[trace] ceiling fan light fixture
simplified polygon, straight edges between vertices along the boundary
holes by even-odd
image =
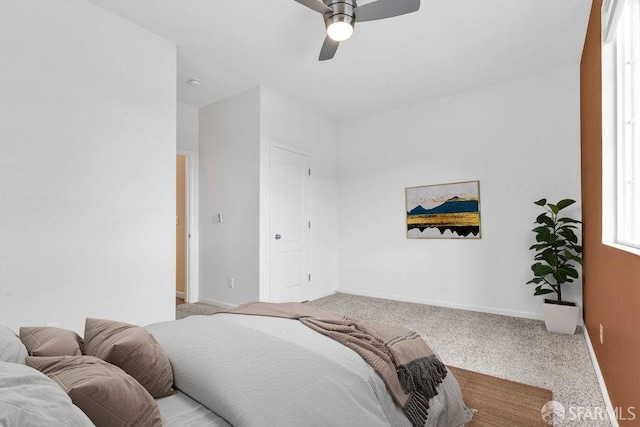
[[[384,19],[416,12],[420,9],[421,0],[373,0],[361,6],[357,4],[357,0],[294,0],[297,2],[323,15],[327,34],[323,43],[318,60],[325,61],[333,58],[341,42],[347,40],[352,36],[356,22],[364,22]]]
[[[351,37],[354,31],[354,28],[352,24],[347,22],[342,21],[338,21],[330,24],[327,28],[327,35],[333,40],[339,42],[345,41]]]

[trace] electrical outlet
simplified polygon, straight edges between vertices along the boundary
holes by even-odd
[[[228,287],[232,289],[235,287],[235,283],[234,278],[229,278],[228,281]]]
[[[603,326],[600,322],[600,343],[602,346],[603,342]]]
[[[401,282],[405,281],[405,275],[404,273],[400,273],[399,276],[399,281]]]

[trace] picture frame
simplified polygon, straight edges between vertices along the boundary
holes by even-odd
[[[480,194],[480,180],[451,183],[410,187],[405,188],[407,239],[481,239]]]

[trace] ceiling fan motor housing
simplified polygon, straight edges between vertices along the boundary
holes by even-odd
[[[343,22],[349,24],[353,27],[355,27],[356,18],[355,14],[355,10],[357,7],[356,0],[323,0],[323,3],[333,10],[330,12],[323,13],[325,20],[326,29],[332,24],[338,22]]]

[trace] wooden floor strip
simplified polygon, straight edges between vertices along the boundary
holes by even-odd
[[[542,419],[541,410],[546,403],[554,399],[550,390],[498,378],[454,367],[448,367],[459,382],[466,405],[478,411],[475,415],[473,421],[466,426],[473,427],[485,426],[500,427],[515,426],[522,427],[550,425]]]

